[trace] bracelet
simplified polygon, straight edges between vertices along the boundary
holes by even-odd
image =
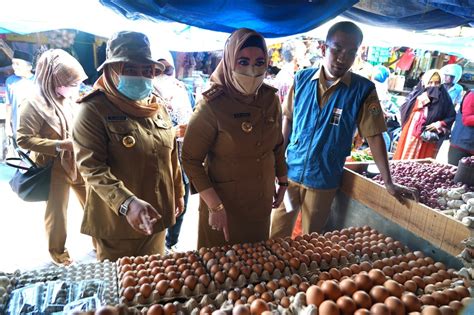
[[[224,210],[224,206],[221,202],[219,205],[213,208],[208,208],[208,209],[210,213],[214,213]]]
[[[289,182],[278,182],[279,187],[280,186],[283,186],[288,187],[289,186]]]

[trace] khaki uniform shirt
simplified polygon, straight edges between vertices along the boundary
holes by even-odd
[[[281,106],[273,88],[263,84],[253,104],[246,104],[231,97],[220,87],[214,86],[203,94],[204,99],[200,101],[189,123],[184,140],[182,156],[184,170],[188,176],[194,188],[199,192],[211,187],[215,189],[230,215],[245,217],[249,220],[260,220],[270,215],[275,187],[275,176],[283,176],[287,174],[287,170],[284,155],[283,140],[281,126]]]
[[[56,144],[58,140],[61,140],[61,136],[51,127],[47,124],[42,116],[37,112],[35,104],[39,102],[44,102],[43,98],[39,96],[34,97],[34,98],[24,101],[21,107],[21,111],[19,124],[17,132],[17,142],[20,147],[26,150],[31,150],[30,158],[40,166],[44,166],[53,160],[59,154],[56,150]]]
[[[368,137],[380,134],[387,130],[380,103],[375,88],[367,97],[359,113],[357,120],[357,124],[359,132],[363,137]],[[350,87],[352,72],[347,72],[340,78],[333,82],[331,86],[327,87],[326,80],[322,66],[315,74],[311,80],[319,79],[318,89],[319,101],[321,108],[325,105],[335,90],[336,86],[339,84],[344,84]],[[283,113],[288,119],[292,120],[293,115],[294,85],[292,85],[286,99],[283,104]],[[379,113],[378,115],[374,115],[373,113]]]
[[[121,204],[132,195],[149,202],[162,217],[154,226],[154,233],[161,231],[175,223],[175,200],[183,196],[184,192],[172,124],[164,106],[160,106],[158,113],[152,118],[136,118],[129,116],[111,103],[102,92],[97,91],[84,98],[81,102],[81,110],[74,124],[73,135],[78,167],[86,183],[87,197],[81,232],[98,238],[109,239],[136,239],[146,237],[135,231],[118,211]]]

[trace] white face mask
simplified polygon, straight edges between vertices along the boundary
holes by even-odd
[[[264,79],[264,73],[251,76],[233,71],[233,76],[236,82],[236,86],[234,86],[239,92],[245,95],[255,95],[260,87],[263,83]]]
[[[63,96],[64,98],[77,99],[79,96],[80,85],[79,84],[76,86],[61,86],[57,88],[56,89],[56,93],[59,95]]]

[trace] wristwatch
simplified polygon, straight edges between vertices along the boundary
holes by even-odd
[[[119,209],[119,214],[125,216],[127,215],[129,208],[129,204],[134,200],[134,196],[131,196],[122,203]]]

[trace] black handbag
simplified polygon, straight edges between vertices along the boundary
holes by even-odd
[[[49,196],[51,178],[51,174],[53,162],[50,163],[44,167],[40,167],[29,158],[28,154],[19,149],[14,140],[13,142],[14,147],[19,156],[20,157],[11,157],[6,159],[6,164],[17,169],[17,170],[13,177],[9,182],[11,188],[22,200],[30,202],[41,201],[47,201]],[[23,166],[26,164],[30,166]]]

